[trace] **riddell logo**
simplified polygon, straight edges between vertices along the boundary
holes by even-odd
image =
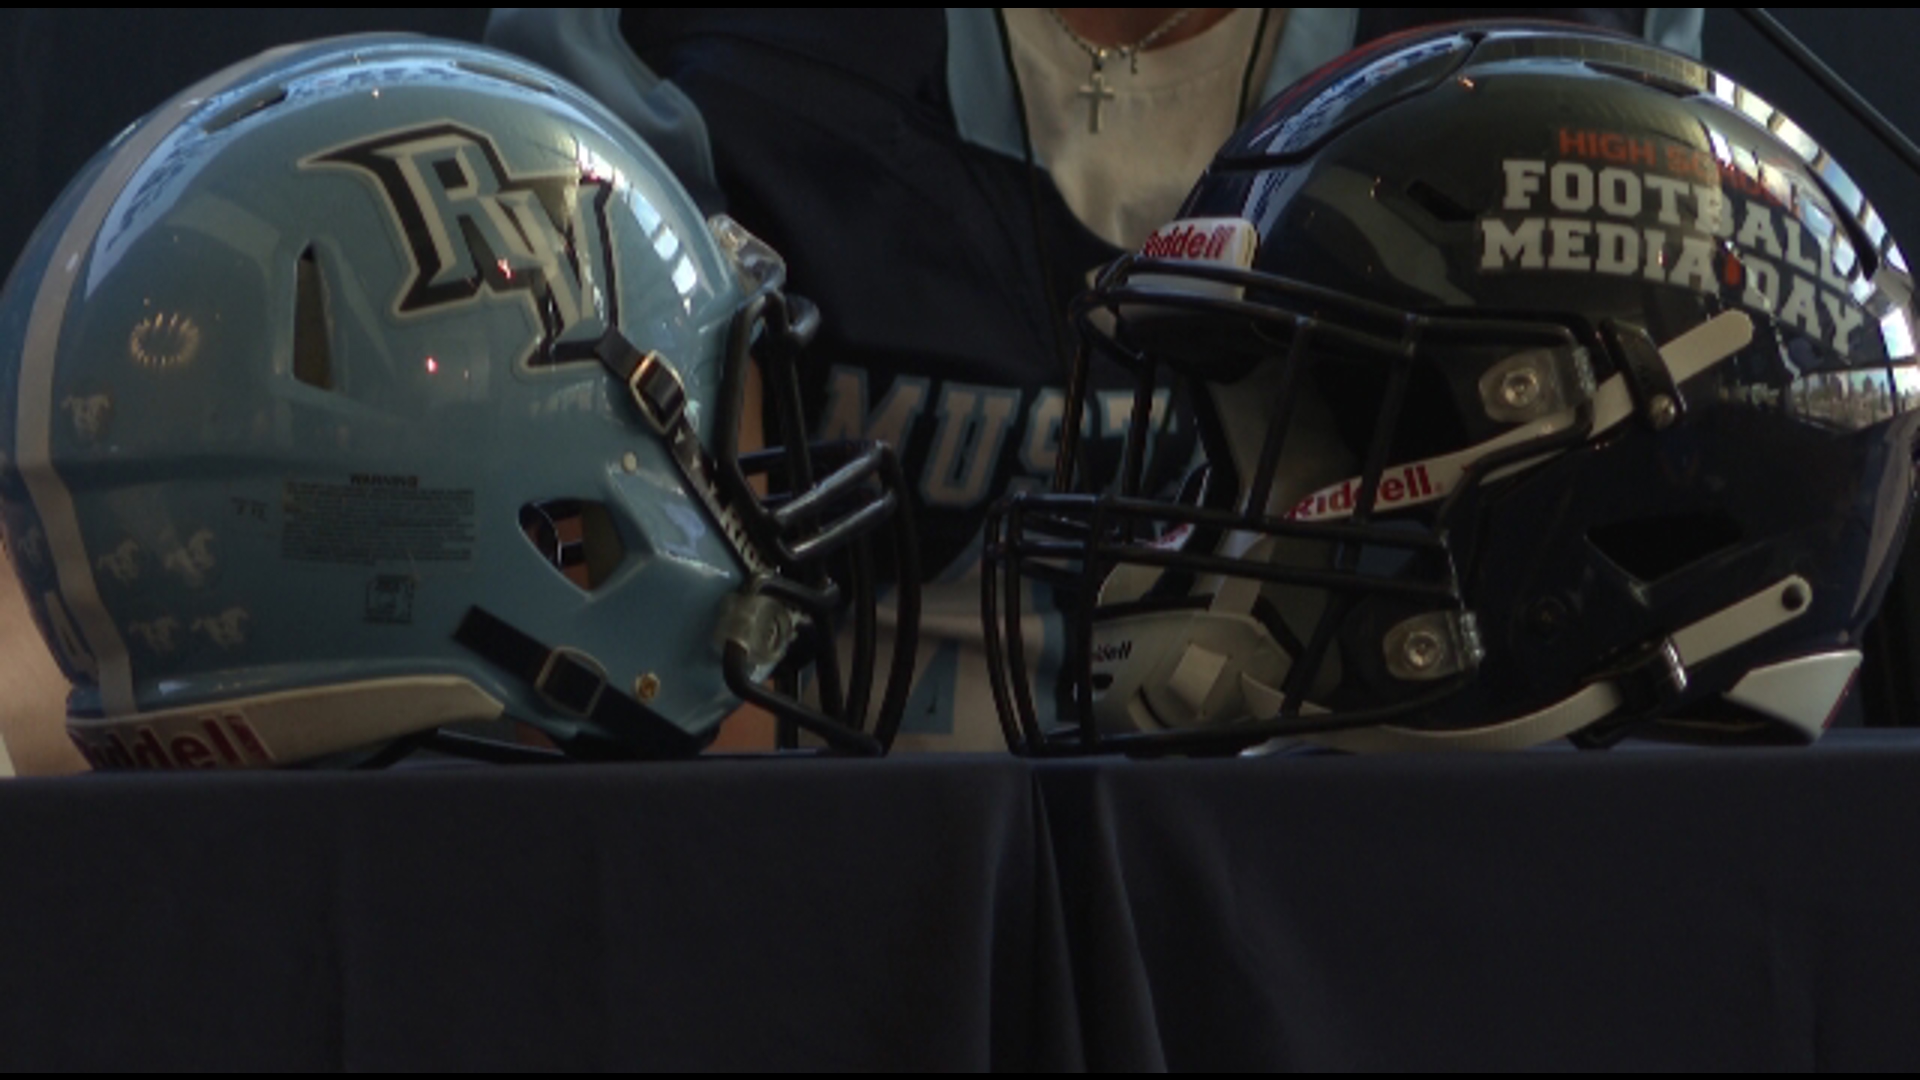
[[[1425,464],[1416,464],[1383,476],[1375,502],[1376,508],[1383,509],[1411,501],[1419,501],[1434,496],[1435,490]],[[1309,520],[1352,513],[1359,488],[1359,480],[1350,478],[1336,487],[1325,489],[1308,496],[1287,513],[1286,518],[1294,520]]]
[[[76,746],[95,769],[168,769],[257,767],[274,765],[274,759],[243,714],[236,712],[207,714],[163,725],[167,729],[164,735],[149,725],[142,725],[125,734],[120,730],[84,731],[68,730]]]
[[[1167,231],[1156,230],[1146,241],[1141,250],[1142,257],[1181,260],[1202,260],[1219,261],[1226,257],[1229,245],[1237,234],[1236,223],[1229,222],[1206,227],[1197,226],[1192,223],[1176,223],[1167,227]]]

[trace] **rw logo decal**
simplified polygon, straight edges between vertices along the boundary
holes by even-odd
[[[358,170],[376,184],[410,255],[413,271],[394,302],[394,313],[408,317],[477,301],[484,295],[525,300],[538,322],[542,338],[524,361],[534,365],[589,358],[594,341],[618,319],[616,268],[605,215],[613,184],[577,169],[535,175],[510,172],[491,136],[449,121],[387,133],[313,155],[302,162],[304,168],[346,167]]]

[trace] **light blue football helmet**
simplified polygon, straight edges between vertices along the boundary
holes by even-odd
[[[37,231],[0,295],[0,506],[14,563],[43,634],[72,682],[67,728],[95,766],[219,767],[339,760],[434,739],[449,725],[508,718],[532,724],[571,757],[667,757],[697,753],[744,700],[758,703],[837,749],[881,752],[897,727],[911,673],[917,572],[897,466],[884,446],[805,444],[791,360],[816,321],[805,301],[784,295],[779,256],[725,217],[706,220],[646,144],[589,96],[525,61],[473,45],[383,34],[284,47],[230,67],[183,92],[119,136],[68,188]],[[875,681],[874,563],[897,570],[900,625],[876,722],[866,724]],[[738,455],[748,365],[765,375],[769,451]],[[837,656],[833,632],[851,626],[852,656]]]

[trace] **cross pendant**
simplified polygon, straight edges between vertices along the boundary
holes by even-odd
[[[1106,83],[1101,68],[1096,66],[1091,75],[1089,83],[1078,88],[1077,95],[1089,99],[1091,107],[1089,133],[1098,134],[1101,129],[1100,113],[1102,102],[1113,100],[1117,95]]]

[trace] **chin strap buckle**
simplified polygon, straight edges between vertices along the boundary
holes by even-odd
[[[1621,694],[1625,711],[1642,716],[1660,712],[1678,702],[1689,685],[1688,673],[1672,638],[1668,637],[1639,653],[1627,662],[1611,670],[1607,676]]]
[[[454,640],[504,672],[527,682],[541,701],[564,716],[587,722],[550,724],[535,716],[516,717],[536,724],[570,756],[597,759],[653,759],[687,757],[698,753],[711,733],[692,734],[610,684],[605,668],[592,656],[572,646],[551,647],[483,609],[470,607],[455,631]]]
[[[589,718],[594,714],[609,683],[604,668],[590,655],[567,646],[558,646],[549,652],[531,683],[542,699],[560,711],[581,718]]]
[[[1609,319],[1602,323],[1602,332],[1614,357],[1621,364],[1621,372],[1641,419],[1654,431],[1666,430],[1686,415],[1686,401],[1665,358],[1646,331],[1636,326]]]
[[[649,351],[633,362],[625,379],[630,395],[656,433],[671,437],[683,423],[687,397],[683,382],[671,364],[658,351]]]
[[[683,382],[671,363],[658,351],[641,352],[616,328],[610,328],[595,345],[594,352],[605,368],[626,386],[634,402],[655,432],[668,438],[670,443],[685,425],[686,392]]]
[[[1673,638],[1666,637],[1597,674],[1591,682],[1609,682],[1620,696],[1620,704],[1610,716],[1569,736],[1569,740],[1582,749],[1602,749],[1616,744],[1642,722],[1663,715],[1679,702],[1689,686],[1689,676]]]

